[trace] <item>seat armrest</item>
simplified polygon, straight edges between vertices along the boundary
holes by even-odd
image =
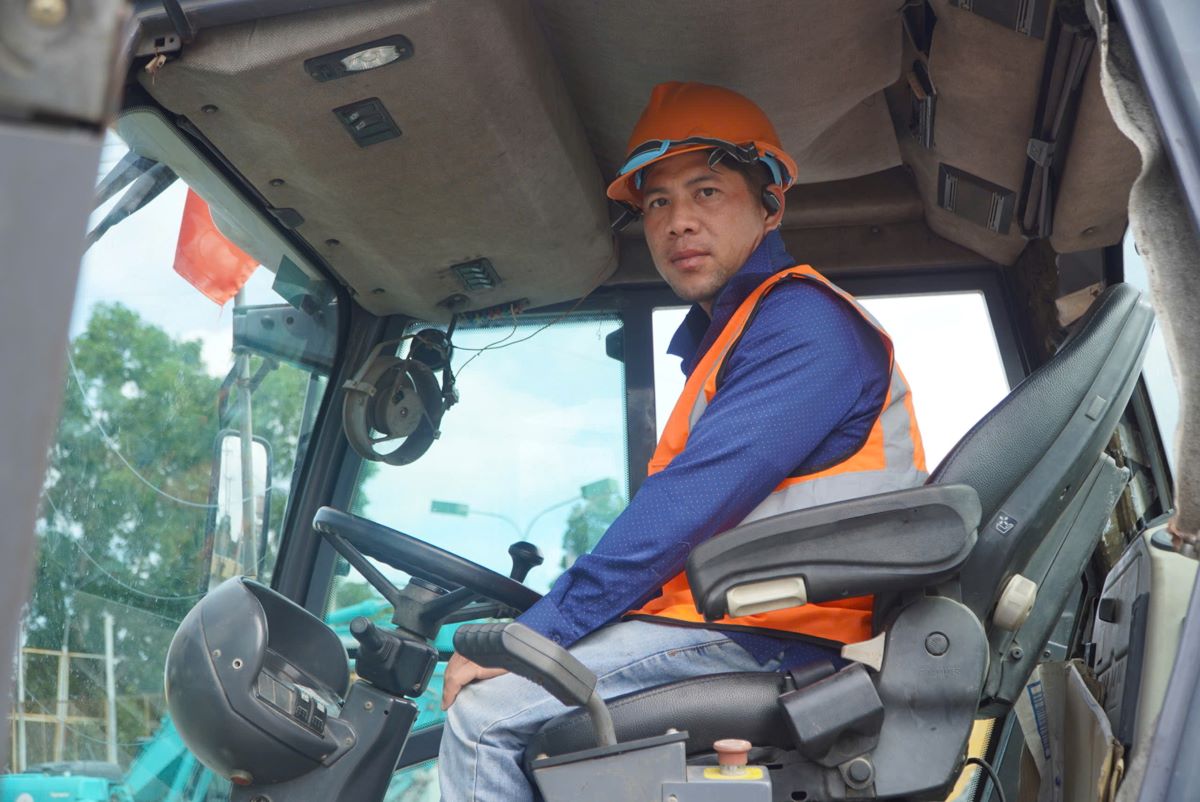
[[[712,621],[728,615],[744,615],[799,605],[929,586],[949,578],[961,567],[974,545],[981,512],[977,491],[967,485],[929,485],[771,516],[728,531],[695,547],[689,556],[686,570],[699,612]]]

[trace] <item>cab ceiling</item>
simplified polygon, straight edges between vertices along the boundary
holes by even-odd
[[[186,119],[325,260],[370,311],[444,320],[451,310],[477,310],[516,302],[536,306],[581,296],[601,283],[646,280],[655,276],[636,228],[614,238],[603,188],[622,160],[628,135],[653,84],[667,80],[694,80],[730,86],[757,101],[771,117],[800,168],[799,184],[789,193],[784,233],[797,258],[831,270],[881,258],[889,265],[983,261],[1012,264],[1027,243],[1016,224],[1000,234],[938,206],[938,170],[944,163],[1019,194],[1048,45],[940,0],[930,3],[937,20],[928,54],[917,53],[905,32],[897,0],[766,0],[732,3],[721,0],[436,0],[376,1],[203,31],[155,73],[141,72],[140,83],[162,106]],[[1061,177],[1052,244],[1060,253],[1116,243],[1124,229],[1127,196],[1139,165],[1136,152],[1111,123],[1092,64],[1079,102],[1079,129]],[[413,43],[412,58],[335,80],[318,83],[303,67],[309,59],[399,34]],[[917,59],[925,62],[939,94],[933,148],[925,148],[909,134],[908,70]],[[401,131],[400,136],[360,148],[333,110],[371,97],[380,100]],[[492,288],[467,288],[453,267],[487,258],[500,281]]]

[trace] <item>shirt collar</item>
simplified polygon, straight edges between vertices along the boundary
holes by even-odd
[[[693,305],[671,339],[667,353],[681,358],[681,369],[685,375],[689,375],[736,310],[749,295],[770,276],[795,264],[795,260],[789,255],[777,229],[767,235],[739,270],[734,274],[720,291],[713,305],[711,318],[698,304]]]

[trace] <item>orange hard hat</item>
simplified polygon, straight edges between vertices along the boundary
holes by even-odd
[[[749,99],[731,90],[706,84],[686,82],[665,82],[653,87],[650,99],[629,139],[626,161],[607,190],[608,197],[630,208],[639,209],[641,201],[640,182],[642,169],[657,161],[680,154],[699,150],[714,149],[743,163],[762,162],[771,172],[775,182],[786,190],[794,183],[797,171],[795,162],[782,148],[776,130],[762,110]]]

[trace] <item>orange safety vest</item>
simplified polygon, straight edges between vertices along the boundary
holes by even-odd
[[[717,392],[722,365],[746,329],[762,299],[783,280],[815,281],[843,299],[878,332],[889,354],[891,381],[885,402],[861,448],[818,472],[787,477],[741,523],[746,523],[786,512],[920,485],[926,476],[923,448],[907,383],[895,362],[890,338],[874,318],[850,296],[808,265],[798,265],[773,274],[744,300],[692,372],[671,413],[649,465],[649,476],[661,471],[685,448],[690,431]],[[706,623],[723,629],[780,630],[820,642],[853,643],[871,638],[872,597],[864,596],[737,617]],[[662,593],[628,616],[664,618],[677,622],[705,623],[695,605],[685,571],[664,584]]]

